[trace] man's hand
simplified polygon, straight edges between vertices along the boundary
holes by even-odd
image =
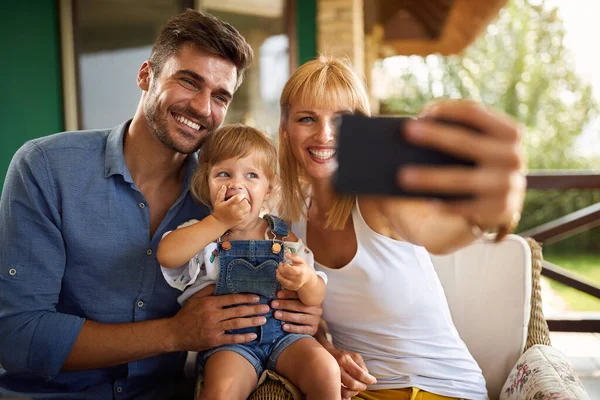
[[[277,292],[277,300],[272,301],[271,308],[279,310],[274,313],[275,318],[284,322],[283,328],[286,332],[313,335],[317,332],[319,323],[321,318],[322,310],[322,306],[307,306],[300,301],[296,292],[285,290]]]
[[[218,192],[213,206],[214,210],[212,214],[216,219],[222,223],[229,229],[230,229],[242,223],[250,211],[251,207],[243,193],[238,193],[225,201],[225,197],[227,190],[227,186],[223,185]]]
[[[174,335],[172,351],[201,351],[225,344],[244,343],[256,339],[256,334],[252,333],[244,334],[227,334],[225,331],[262,325],[266,323],[266,317],[258,315],[268,312],[269,306],[262,304],[251,304],[258,302],[259,297],[251,294],[235,294],[219,296],[213,296],[214,290],[214,285],[210,285],[191,297],[179,312],[171,319]]]
[[[292,291],[296,291],[303,287],[308,282],[312,279],[318,279],[314,270],[306,264],[305,260],[301,257],[292,253],[286,253],[285,258],[291,261],[292,265],[291,265],[286,262],[280,263],[276,271],[276,277],[277,279],[285,289]]]

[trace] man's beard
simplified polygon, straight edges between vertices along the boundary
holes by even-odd
[[[161,112],[159,104],[151,89],[145,109],[145,115],[147,123],[154,134],[165,147],[176,152],[184,154],[190,154],[195,152],[199,149],[206,138],[213,130],[213,128],[206,118],[200,117],[196,111],[188,107],[172,106],[166,112],[174,112],[199,122],[205,129],[205,134],[199,138],[197,142],[191,146],[187,146],[182,143],[177,143],[174,136],[170,135],[166,116],[161,116]],[[176,128],[181,136],[185,137],[189,137],[188,133],[182,129]]]

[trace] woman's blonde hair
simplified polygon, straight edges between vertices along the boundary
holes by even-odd
[[[281,198],[280,215],[287,220],[296,221],[302,216],[306,217],[306,211],[305,198],[310,195],[310,182],[305,172],[299,164],[292,151],[288,136],[284,135],[285,127],[289,118],[289,110],[292,103],[300,104],[310,107],[333,110],[337,110],[343,107],[349,107],[356,113],[370,115],[370,104],[366,88],[363,82],[349,64],[342,59],[321,57],[301,65],[291,76],[284,87],[280,100],[281,114],[279,133],[279,157],[281,188]],[[325,226],[335,229],[342,229],[350,215],[355,200],[355,196],[338,196],[327,214],[327,220]]]
[[[193,197],[198,201],[212,208],[208,181],[210,170],[216,164],[222,161],[233,158],[244,158],[251,154],[259,156],[259,167],[266,176],[271,186],[271,191],[275,188],[277,181],[277,151],[272,141],[261,131],[252,127],[240,124],[233,124],[223,126],[217,129],[207,137],[202,146],[199,155],[198,167],[191,179],[190,188]]]

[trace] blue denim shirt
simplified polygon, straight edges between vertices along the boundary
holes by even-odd
[[[155,256],[156,250],[163,233],[192,218],[202,219],[209,211],[194,202],[188,190],[189,181],[197,162],[197,156],[189,156],[185,181],[180,195],[152,237],[150,233],[150,213],[146,200],[133,181],[124,161],[123,138],[129,121],[113,129],[61,133],[27,142],[15,155],[10,165],[0,201],[0,365],[0,394],[24,393],[32,397],[70,399],[168,398],[174,381],[182,375],[184,353],[165,354],[119,366],[86,371],[64,372],[60,371],[79,333],[85,319],[103,323],[124,323],[169,317],[178,311],[177,297],[180,293],[165,282]]]

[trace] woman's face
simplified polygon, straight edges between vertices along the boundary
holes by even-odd
[[[331,177],[337,168],[336,149],[336,119],[342,114],[352,113],[352,109],[343,106],[339,109],[333,109],[317,108],[300,104],[290,104],[287,122],[284,127],[284,138],[288,139],[294,156],[307,175],[314,180],[327,179]]]

